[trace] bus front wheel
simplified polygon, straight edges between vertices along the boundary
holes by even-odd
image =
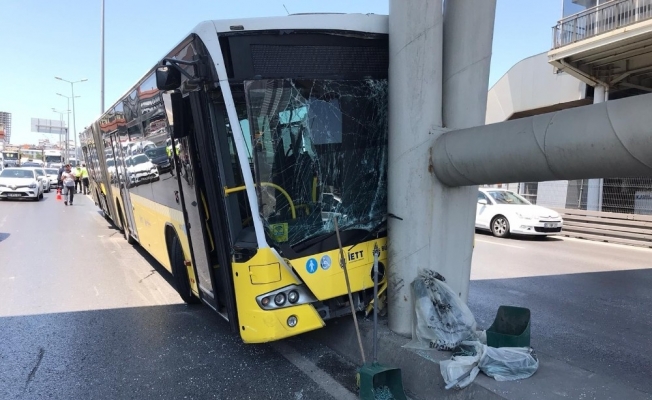
[[[174,278],[175,288],[184,302],[190,304],[198,303],[197,297],[193,296],[188,275],[182,248],[179,240],[175,233],[171,242],[170,257],[172,272]]]

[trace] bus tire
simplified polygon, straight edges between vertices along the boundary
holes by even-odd
[[[120,221],[122,228],[122,232],[124,237],[128,244],[132,245],[135,244],[135,241],[131,235],[130,236],[129,230],[126,225],[122,210],[120,206],[118,206],[118,209]]]
[[[179,240],[176,234],[173,234],[169,250],[172,273],[174,278],[175,288],[184,302],[188,304],[194,304],[198,302],[198,299],[193,295],[186,267],[182,248]]]

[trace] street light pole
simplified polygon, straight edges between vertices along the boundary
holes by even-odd
[[[55,77],[55,79],[70,83],[71,85],[73,108],[72,113],[73,111],[73,134],[75,141],[75,152],[77,152],[77,142],[76,121],[74,95],[74,84],[87,81],[88,79],[85,78],[78,81],[71,81],[64,79],[60,77]],[[66,152],[68,152],[68,140],[67,139],[66,144]]]
[[[61,145],[63,142],[63,117],[64,112],[58,111],[54,108],[52,108],[52,111],[59,114],[60,116],[60,120],[62,127],[61,125],[61,130],[59,134],[59,144]],[[69,115],[70,113],[70,111],[69,106],[65,113]],[[67,126],[66,128],[65,127],[67,133]]]
[[[104,0],[101,0],[101,114],[103,114],[105,110],[104,105],[105,98],[104,91],[105,89],[104,70],[105,65],[104,60],[104,20],[104,16],[105,4]]]
[[[67,99],[67,106],[68,118],[66,131],[65,146],[64,145],[65,151],[65,160],[68,161],[69,157],[69,138],[70,116],[70,101],[71,97],[59,93],[55,93],[58,95]],[[74,104],[74,97],[81,97],[79,96],[76,96],[72,97],[73,101],[73,106]],[[74,110],[73,112],[73,121],[74,119]]]

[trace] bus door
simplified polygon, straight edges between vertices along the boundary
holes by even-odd
[[[226,229],[214,230],[215,222],[223,219],[215,205],[216,201],[215,192],[223,186],[213,178],[218,174],[214,152],[213,135],[206,119],[206,104],[203,91],[190,92],[184,99],[179,93],[173,94],[171,100],[174,116],[174,139],[174,144],[177,156],[179,183],[191,243],[202,299],[228,320],[233,328],[237,328],[237,321],[232,293],[229,289],[228,279],[230,268],[230,251],[223,238]]]
[[[205,206],[201,194],[197,192],[196,171],[197,163],[197,155],[191,142],[191,137],[196,134],[191,111],[187,98],[182,100],[180,94],[173,94],[171,99],[173,111],[173,135],[172,146],[179,187],[180,196],[188,233],[188,238],[192,251],[192,260],[195,267],[201,299],[221,314],[221,306],[216,295],[211,264],[207,255],[207,248],[213,246],[203,227],[205,220],[201,215],[201,208]]]
[[[123,227],[133,238],[138,239],[130,196],[129,195],[130,178],[128,172],[126,154],[124,154],[121,144],[115,132],[110,135],[112,142],[114,151],[115,159],[116,177],[119,189],[123,206],[123,214],[127,221],[121,221],[121,223],[126,224]]]

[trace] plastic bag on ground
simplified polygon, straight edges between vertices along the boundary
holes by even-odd
[[[524,347],[508,347],[496,348],[485,346],[484,350],[478,365],[482,372],[498,381],[510,381],[528,378],[536,372],[539,366],[539,362],[533,349]]]
[[[446,384],[446,388],[454,387],[458,389],[462,389],[472,383],[480,371],[478,364],[484,350],[484,346],[479,342],[464,342],[456,349],[455,354],[462,354],[460,355],[454,355],[451,359],[440,362],[440,371]],[[470,369],[471,373],[457,382],[458,379],[466,374]]]
[[[475,357],[467,356],[457,356],[450,360],[441,361],[440,366],[440,370],[447,387],[451,384],[454,383],[462,376],[470,370],[472,370],[470,374],[455,384],[454,387],[458,389],[462,389],[472,383],[480,371],[477,365],[477,361]]]
[[[444,281],[444,277],[432,270],[422,270],[412,284],[415,311],[413,321],[412,335],[413,339],[406,347],[425,349],[452,350],[464,340],[476,340],[476,320],[467,306],[459,297]]]

